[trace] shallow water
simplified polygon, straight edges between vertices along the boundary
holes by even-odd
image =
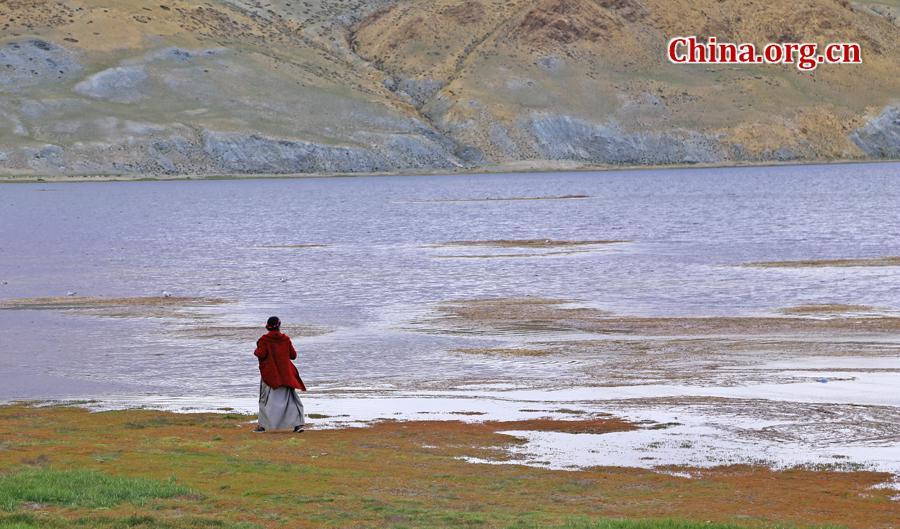
[[[227,304],[188,308],[178,315],[148,313],[113,316],[84,311],[0,310],[0,400],[81,398],[179,408],[194,394],[206,397],[195,407],[216,409],[237,401],[251,409],[257,385],[252,333],[203,334],[202,328],[256,325],[276,313],[287,323],[329,330],[327,334],[296,339],[304,378],[314,391],[310,396],[382,395],[392,391],[435,395],[444,390],[464,391],[495,383],[528,388],[623,384],[589,365],[615,361],[614,349],[598,356],[494,357],[455,353],[458,348],[515,347],[535,336],[458,336],[423,332],[414,325],[444,300],[532,296],[567,300],[619,314],[657,316],[764,315],[786,307],[813,304],[865,305],[885,314],[900,311],[900,267],[849,267],[760,268],[739,266],[755,262],[900,256],[900,164],[851,165],[491,175],[2,185],[0,189],[0,300],[64,295],[127,297],[171,295],[227,299]],[[703,396],[788,400],[797,390],[815,389],[817,401],[897,406],[882,390],[898,381],[898,336],[879,336],[878,361],[869,361],[862,345],[856,358],[842,349],[841,363],[773,351],[771,358],[741,358],[728,375],[668,382],[654,373],[610,393],[615,399],[687,394]],[[568,241],[626,240],[617,244],[534,247],[440,246],[451,241],[539,240]],[[856,366],[847,385],[803,386],[843,366]],[[539,339],[587,339],[591,336],[543,336]]]
[[[315,386],[395,380],[504,376],[515,362],[488,362],[446,352],[459,341],[398,330],[436,302],[452,299],[527,296],[573,299],[618,313],[654,315],[734,315],[767,313],[777,308],[810,303],[846,303],[900,310],[900,267],[763,269],[734,266],[745,262],[900,255],[900,164],[452,176],[9,185],[0,187],[0,289],[0,299],[63,295],[71,290],[85,296],[154,296],[165,290],[177,295],[223,298],[235,303],[210,309],[216,324],[254,324],[275,313],[290,322],[334,328],[331,334],[300,341],[307,376]],[[170,331],[185,323],[146,318],[112,319],[58,313],[5,311],[0,314],[3,371],[62,377],[52,392],[86,396],[77,383],[93,381],[174,394],[192,391],[228,395],[255,387],[250,343],[173,337]],[[450,254],[485,254],[486,248],[428,248],[422,246],[456,240],[540,239],[569,240],[623,239],[632,243],[600,246],[583,253],[525,258],[481,259],[437,258]],[[20,387],[14,392],[0,390],[0,397],[43,397],[47,389]],[[459,199],[548,197],[584,195],[585,199],[481,201]],[[541,376],[540,362],[522,369],[521,376]],[[291,244],[324,244],[324,248],[263,248]],[[500,248],[494,254],[518,253]]]

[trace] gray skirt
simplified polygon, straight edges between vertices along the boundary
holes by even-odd
[[[304,425],[304,409],[296,390],[290,387],[271,388],[265,382],[261,381],[260,385],[258,425],[266,430],[292,429]]]

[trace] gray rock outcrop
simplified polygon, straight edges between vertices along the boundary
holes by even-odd
[[[533,136],[537,152],[544,158],[554,160],[574,160],[591,163],[616,164],[652,164],[707,163],[718,162],[724,159],[723,147],[717,140],[693,131],[678,130],[667,132],[626,132],[617,123],[597,124],[569,116],[546,114],[532,114],[523,125]]]
[[[113,67],[96,73],[88,77],[74,86],[74,91],[82,95],[97,99],[102,99],[120,103],[135,103],[144,97],[140,90],[141,86],[147,81],[148,76],[143,66],[139,65]]]
[[[440,145],[420,137],[397,134],[361,134],[359,138],[374,141],[368,145],[325,145],[307,141],[266,137],[261,135],[230,132],[206,131],[203,135],[204,150],[214,164],[224,172],[235,173],[348,173],[379,172],[401,169],[451,168],[461,166],[460,161]]]
[[[854,131],[850,135],[851,140],[868,155],[875,158],[888,159],[895,159],[900,158],[900,105],[896,105],[887,108],[880,114],[862,127]]]
[[[428,102],[446,83],[445,81],[430,79],[409,79],[397,77],[387,77],[384,82],[385,87],[395,93],[404,97],[417,106],[421,106]]]
[[[0,92],[15,92],[35,86],[46,84],[54,84],[68,81],[78,74],[82,69],[74,53],[56,44],[39,39],[8,42],[0,48]]]

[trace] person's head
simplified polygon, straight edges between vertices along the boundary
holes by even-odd
[[[266,329],[270,331],[280,331],[281,321],[277,316],[272,316],[268,318],[266,325]]]

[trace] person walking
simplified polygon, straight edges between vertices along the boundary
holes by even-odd
[[[267,333],[259,338],[254,355],[258,358],[261,377],[260,385],[258,425],[254,431],[258,433],[275,430],[293,429],[294,433],[303,433],[305,424],[303,406],[296,390],[307,391],[296,367],[292,361],[297,358],[297,353],[289,336],[280,332],[281,322],[277,316],[271,316],[266,323]]]

